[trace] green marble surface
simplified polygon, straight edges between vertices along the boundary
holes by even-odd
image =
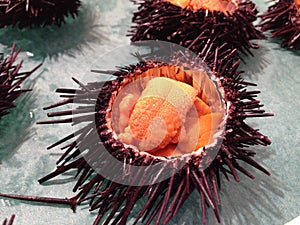
[[[88,74],[92,62],[105,69],[111,69],[113,65],[117,65],[122,61],[116,58],[109,66],[105,60],[105,53],[109,52],[115,48],[129,43],[129,38],[125,35],[131,24],[132,11],[136,8],[127,0],[89,0],[84,2],[78,20],[70,20],[61,28],[51,27],[20,30],[13,28],[4,29],[0,30],[0,46],[1,50],[7,51],[13,41],[23,50],[19,59],[25,59],[24,70],[32,68],[43,61],[43,67],[26,82],[24,86],[33,88],[32,92],[27,94],[18,100],[18,107],[0,121],[0,192],[57,197],[71,197],[75,194],[71,191],[74,183],[72,174],[60,177],[44,185],[39,185],[37,180],[54,169],[55,163],[61,152],[58,148],[47,152],[46,147],[62,136],[69,133],[72,128],[65,125],[45,126],[35,125],[36,121],[46,120],[46,114],[41,108],[58,100],[54,90],[58,87],[76,87],[70,77],[92,81],[98,78]],[[241,65],[246,71],[245,78],[258,83],[261,92],[260,98],[265,105],[266,110],[275,114],[275,118],[265,118],[248,121],[273,140],[271,147],[261,148],[256,158],[271,171],[273,176],[269,177],[250,168],[256,176],[255,181],[243,176],[240,183],[222,181],[221,197],[223,206],[221,210],[222,224],[238,225],[242,224],[267,225],[281,225],[300,214],[300,183],[299,179],[300,163],[300,116],[299,112],[300,100],[300,74],[299,53],[283,49],[275,42],[270,40],[258,41],[261,46],[260,50],[254,51],[255,57],[246,59],[248,65]],[[15,225],[39,225],[43,224],[60,225],[75,225],[92,224],[96,215],[89,212],[87,206],[80,206],[75,214],[68,208],[0,199],[0,221],[14,213],[17,215]],[[201,214],[198,195],[194,194],[188,200],[177,216],[169,224],[201,224]],[[265,0],[256,0],[259,10],[264,12],[268,5]],[[210,224],[217,224],[213,214],[209,209],[208,214]],[[139,203],[134,209],[134,216],[139,210],[141,206]]]

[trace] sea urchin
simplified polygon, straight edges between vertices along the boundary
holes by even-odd
[[[17,64],[15,64],[18,55],[21,49],[15,50],[15,46],[14,44],[8,57],[4,58],[2,53],[0,60],[0,120],[3,115],[7,114],[9,109],[15,107],[14,102],[22,93],[29,90],[24,90],[20,89],[20,86],[23,81],[42,65],[39,65],[31,71],[27,72],[19,72],[22,66],[23,61]]]
[[[229,49],[237,49],[245,54],[251,54],[250,49],[259,47],[250,41],[254,39],[262,39],[266,37],[252,24],[257,18],[258,12],[254,3],[248,0],[213,0],[199,1],[183,0],[179,1],[171,0],[143,0],[141,1],[131,0],[138,5],[138,10],[134,13],[132,30],[129,33],[132,42],[143,40],[156,40],[169,41],[178,44],[191,50],[197,53],[208,51],[207,47],[211,42],[216,44],[213,46],[219,47],[226,43]]]
[[[262,21],[260,25],[263,31],[271,30],[272,34],[271,38],[272,37],[283,39],[280,46],[300,50],[300,0],[279,0],[268,8],[268,11],[261,15]]]
[[[0,3],[0,28],[6,27],[11,25],[13,26],[17,26],[21,28],[26,27],[32,27],[33,25],[42,26],[49,25],[51,24],[60,26],[65,20],[66,16],[70,15],[74,18],[78,13],[78,9],[81,4],[79,0],[46,0],[48,1],[40,0],[2,0]]]
[[[64,143],[64,153],[58,161],[57,169],[38,181],[42,183],[70,170],[76,169],[78,179],[73,190],[79,192],[74,198],[78,203],[89,202],[91,211],[98,210],[98,215],[94,224],[114,224],[125,225],[138,199],[144,199],[145,203],[136,217],[135,225],[140,220],[145,224],[167,224],[175,215],[193,191],[198,191],[201,206],[203,223],[206,223],[206,207],[210,206],[220,222],[218,207],[220,203],[219,193],[221,173],[229,180],[230,175],[239,182],[239,171],[253,179],[254,175],[244,168],[240,162],[246,163],[268,174],[270,173],[252,158],[256,154],[253,147],[257,145],[270,145],[270,140],[245,122],[245,118],[272,116],[261,109],[262,105],[256,98],[259,91],[248,91],[247,86],[255,84],[244,81],[237,69],[241,61],[235,61],[236,50],[223,50],[217,47],[216,51],[206,53],[204,60],[212,70],[194,70],[184,65],[178,66],[177,61],[163,62],[141,58],[138,64],[121,68],[116,71],[97,71],[106,74],[113,74],[114,80],[84,84],[75,79],[76,83],[80,85],[79,89],[60,88],[56,91],[61,93],[62,101],[45,108],[49,109],[68,104],[80,105],[72,110],[48,113],[49,117],[67,117],[62,119],[40,122],[40,124],[69,123],[75,125],[84,124],[84,126],[49,147],[49,149]],[[190,115],[193,105],[196,118]]]

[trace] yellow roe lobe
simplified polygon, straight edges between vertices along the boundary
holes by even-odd
[[[210,12],[217,11],[222,12],[226,14],[227,12],[231,13],[238,9],[238,5],[237,0],[164,0],[169,2],[182,8],[187,8],[196,11],[201,10],[199,9],[207,10],[212,11]]]

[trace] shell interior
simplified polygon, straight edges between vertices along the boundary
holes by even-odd
[[[280,0],[275,2],[271,5],[265,13],[261,15],[262,20],[260,24],[262,31],[271,31],[272,35],[270,36],[273,38],[279,38],[281,41],[281,46],[291,49],[299,50],[300,48],[300,1],[298,0]]]
[[[106,118],[110,129],[114,132],[116,137],[126,144],[142,152],[147,152],[154,156],[162,157],[179,156],[184,154],[195,153],[201,154],[204,146],[213,144],[216,139],[216,134],[221,135],[224,127],[225,111],[226,106],[217,87],[217,82],[210,79],[208,72],[202,69],[198,70],[182,66],[176,66],[168,64],[159,64],[142,72],[138,75],[134,74],[130,75],[123,80],[118,90],[113,93],[109,104],[111,109],[107,114]]]

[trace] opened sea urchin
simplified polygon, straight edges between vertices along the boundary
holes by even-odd
[[[23,93],[29,90],[21,90],[20,86],[24,80],[34,72],[40,65],[35,68],[31,71],[27,72],[20,72],[22,65],[23,61],[16,63],[17,57],[21,49],[15,50],[15,45],[13,45],[12,49],[9,55],[5,59],[2,53],[0,60],[0,118],[9,112],[9,109],[15,107],[14,101]]]
[[[263,105],[256,98],[259,91],[250,91],[246,88],[255,84],[244,81],[237,69],[240,62],[235,60],[236,50],[229,51],[216,48],[215,52],[208,52],[203,59],[211,69],[196,69],[183,65],[179,66],[175,61],[163,62],[140,59],[140,63],[121,68],[116,71],[97,71],[106,74],[114,75],[114,80],[84,84],[75,79],[73,80],[81,87],[77,89],[60,88],[56,91],[65,99],[44,109],[49,109],[69,104],[80,105],[70,110],[48,113],[49,117],[68,117],[56,120],[40,122],[40,124],[70,123],[74,125],[85,124],[80,128],[48,148],[52,148],[65,143],[62,149],[64,153],[58,161],[57,169],[38,181],[42,183],[70,170],[76,170],[78,179],[73,190],[79,193],[72,199],[77,199],[77,203],[89,203],[91,212],[97,210],[98,214],[94,224],[116,224],[125,225],[136,203],[141,199],[146,200],[134,223],[141,221],[145,224],[167,224],[177,213],[186,200],[194,191],[198,192],[202,210],[203,223],[205,223],[207,206],[211,207],[220,222],[220,217],[218,213],[220,180],[222,174],[229,180],[230,175],[239,182],[238,171],[253,179],[255,177],[239,163],[244,162],[268,174],[270,173],[254,160],[255,152],[254,147],[258,145],[270,145],[270,140],[246,123],[245,118],[272,116],[261,109]]]
[[[197,53],[208,51],[208,47],[210,43],[215,43],[215,46],[221,46],[226,43],[229,49],[233,49],[237,48],[240,52],[251,55],[250,48],[258,48],[258,45],[250,41],[252,40],[266,38],[253,24],[257,17],[258,12],[254,3],[248,0],[209,0],[205,1],[145,0],[140,1],[132,0],[138,6],[138,10],[134,13],[132,29],[129,34],[133,42],[143,40],[156,40],[169,41],[178,44],[191,50]]]
[[[266,31],[270,30],[272,33],[271,37],[276,38],[280,38],[282,47],[286,47],[291,49],[295,49],[300,50],[300,0],[279,0],[268,8],[267,12],[261,15],[262,21],[260,25],[262,27],[262,31]]]
[[[46,0],[48,1],[40,0],[4,0],[0,2],[0,28],[6,27],[11,25],[13,26],[17,26],[21,28],[26,27],[31,27],[35,25],[39,26],[52,25],[56,25],[60,26],[65,21],[65,17],[69,15],[74,18],[78,13],[78,9],[81,4],[80,0]]]

